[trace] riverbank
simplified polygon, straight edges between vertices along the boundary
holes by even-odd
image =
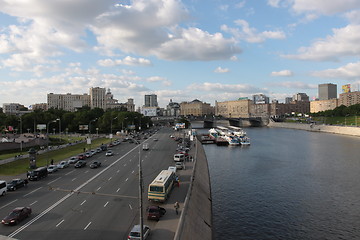
[[[337,134],[347,135],[360,137],[360,127],[342,126],[326,125],[306,124],[300,123],[296,123],[276,122],[270,121],[268,125],[266,126],[271,127],[287,128],[294,129],[303,130],[315,132],[321,132]]]

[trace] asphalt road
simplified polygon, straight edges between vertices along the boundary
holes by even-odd
[[[139,202],[138,198],[139,186],[138,163],[141,158],[144,186],[143,199],[144,213],[147,206],[151,204],[147,200],[147,186],[158,174],[163,169],[167,169],[169,165],[174,165],[172,157],[178,144],[168,137],[173,131],[169,128],[163,128],[158,132],[142,142],[146,141],[150,148],[147,152],[142,150],[142,144],[124,142],[112,148],[115,156],[105,156],[105,152],[98,153],[88,160],[88,165],[84,168],[76,169],[72,166],[58,171],[41,180],[30,182],[27,187],[21,188],[0,198],[0,218],[4,217],[14,208],[20,206],[30,206],[34,212],[30,217],[16,226],[0,226],[0,234],[16,238],[29,240],[36,239],[68,239],[126,239],[129,232],[133,225],[139,223]],[[102,166],[96,169],[89,169],[89,163],[94,160],[101,160]],[[144,223],[153,227],[156,222],[148,222],[144,216]],[[159,141],[153,141],[155,137]]]

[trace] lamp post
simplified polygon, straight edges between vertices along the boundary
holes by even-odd
[[[59,134],[61,138],[61,119],[59,118],[57,118],[56,121],[59,121]]]
[[[97,118],[94,119],[89,122],[89,134],[90,148],[91,150],[91,122],[93,122],[97,120]]]
[[[115,118],[111,118],[111,125],[110,136],[111,142],[112,144],[112,140],[113,136],[112,134],[113,126],[113,120],[116,120],[117,118],[116,116]]]
[[[48,122],[47,125],[47,129],[46,127],[47,133],[47,147],[46,151],[50,150],[49,149],[49,127],[50,123],[56,122],[56,120],[52,120]],[[47,165],[48,167],[48,163],[49,159],[48,160],[49,157],[47,153]]]
[[[124,132],[124,121],[129,118],[125,117],[122,121],[122,129]]]
[[[143,195],[142,172],[141,156],[140,145],[139,146],[139,197],[140,217],[140,239],[142,240],[143,238],[143,198],[142,200]]]

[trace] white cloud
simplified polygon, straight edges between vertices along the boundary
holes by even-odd
[[[271,83],[267,85],[269,86],[273,86],[286,88],[293,89],[317,89],[318,87],[319,86],[315,84],[311,84],[295,81],[285,81],[287,82],[283,82]]]
[[[341,57],[348,56],[360,56],[360,25],[349,25],[345,27],[338,29],[333,29],[333,36],[328,36],[324,39],[320,39],[316,41],[309,47],[303,47],[298,50],[299,53],[296,55],[283,55],[283,57],[294,59],[306,60],[325,61],[338,61]]]
[[[227,68],[218,67],[213,71],[216,73],[227,73],[231,71]]]
[[[98,60],[98,64],[101,66],[107,67],[111,67],[119,65],[139,66],[147,66],[152,65],[151,61],[147,59],[143,58],[136,58],[128,56],[123,59],[118,59],[114,60],[110,59],[106,59]]]
[[[299,13],[312,12],[325,15],[333,15],[333,14],[345,12],[360,7],[360,1],[358,0],[315,0],[317,1],[311,0],[294,0],[293,3],[292,8],[295,12]]]
[[[237,94],[243,93],[264,92],[266,92],[262,89],[246,84],[231,84],[213,83],[205,82],[203,83],[195,83],[188,86],[187,89],[195,89],[198,91],[215,92],[219,92],[219,91],[226,95],[228,93],[239,93]]]
[[[345,14],[346,18],[353,24],[360,24],[360,11],[359,9],[357,10],[350,11]]]
[[[257,29],[255,28],[251,28],[248,22],[240,19],[235,21],[236,25],[240,26],[240,30],[239,28],[231,28],[226,25],[222,25],[221,28],[223,31],[231,34],[237,39],[246,41],[252,43],[261,43],[267,40],[268,39],[285,39],[286,37],[285,33],[282,31],[264,31],[259,33]]]
[[[170,81],[166,78],[158,76],[153,76],[146,79],[147,82],[160,82],[164,85],[166,86],[170,86],[172,84],[171,81]]]
[[[360,80],[360,62],[356,62],[354,63],[348,63],[347,65],[334,69],[328,69],[326,70],[313,72],[312,75],[317,77],[326,78],[345,79],[350,81],[359,80]]]
[[[293,76],[293,72],[289,70],[280,70],[282,71],[275,72],[271,72],[271,74],[269,75],[276,77],[278,76],[285,77]]]
[[[236,4],[235,3],[235,8],[243,8],[245,6],[246,2],[244,1],[242,1],[240,2]]]

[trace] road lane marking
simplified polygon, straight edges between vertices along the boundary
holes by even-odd
[[[56,181],[60,179],[62,177],[58,177],[58,178],[48,183],[47,185],[49,185]]]
[[[14,200],[5,205],[0,208],[0,209],[4,208],[9,205],[19,200],[17,199]]]
[[[109,202],[105,202],[107,203],[103,206],[106,207],[107,206]]]
[[[75,171],[76,170],[73,170],[69,172],[64,175],[68,175]]]
[[[37,191],[43,187],[40,187],[36,189],[27,194],[26,194],[22,197],[25,197]]]
[[[119,192],[120,190],[120,188],[118,188],[116,192]]]
[[[70,181],[74,181],[78,178],[74,178]]]
[[[88,170],[86,171],[84,172],[87,173],[90,171]]]
[[[133,209],[131,205],[129,203],[129,208],[132,210]]]
[[[98,191],[102,188],[100,186],[99,189],[98,187],[96,191]]]
[[[124,167],[127,165],[125,162]]]
[[[34,202],[29,205],[31,206],[38,202],[39,201],[34,201]]]
[[[64,222],[64,218],[63,220],[59,222],[56,226],[57,227]]]
[[[135,147],[119,158],[101,171],[99,172],[88,180],[75,189],[74,188],[74,192],[69,193],[42,212],[40,213],[32,219],[20,227],[10,234],[9,233],[8,237],[13,237],[15,236],[22,231],[35,222],[53,209],[59,205],[71,196],[82,188],[91,182],[98,177],[103,173],[128,155],[132,152],[138,148],[136,147]],[[68,174],[74,171],[76,170],[74,170],[68,173]]]
[[[125,181],[126,181],[127,183],[128,179],[127,177]]]
[[[109,181],[113,178],[111,177],[107,180]]]
[[[83,205],[87,200],[85,200],[79,205]]]
[[[121,172],[119,171],[121,170],[117,170],[117,173]]]
[[[90,221],[84,229],[85,230],[90,226],[91,222]]]
[[[134,171],[134,169],[132,172],[133,175]]]

